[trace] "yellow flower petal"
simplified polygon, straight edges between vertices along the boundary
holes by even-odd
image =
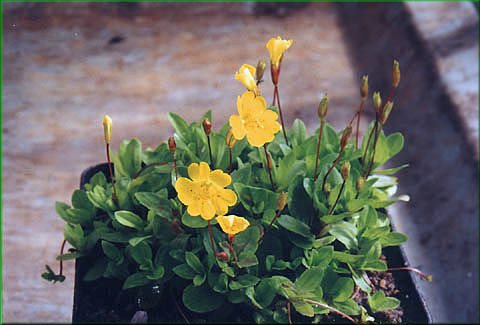
[[[201,214],[201,206],[198,201],[194,201],[196,202],[192,202],[189,206],[188,204],[187,212],[192,216],[197,216]]]
[[[201,210],[201,214],[202,218],[206,220],[210,220],[214,218],[216,210],[215,207],[211,201],[210,200],[208,201],[203,201],[202,203]]]
[[[291,40],[284,40],[279,36],[275,37],[277,38],[272,38],[267,42],[266,47],[270,53],[270,57],[271,63],[277,67],[279,66],[280,62],[285,51],[292,45],[293,41]]]
[[[208,180],[210,175],[210,169],[209,165],[205,162],[200,162],[199,167],[199,174],[200,180]]]
[[[192,181],[186,178],[181,177],[177,180],[175,184],[175,188],[178,194],[178,196],[180,200],[183,204],[188,205],[194,202],[195,198],[193,194],[194,190],[194,185]]]
[[[224,187],[228,186],[231,182],[231,176],[223,172],[222,170],[218,169],[213,171],[210,174],[210,179],[219,186],[223,188]]]
[[[233,215],[229,215],[227,216],[220,216],[216,218],[222,230],[226,233],[230,235],[235,235],[240,232],[244,231],[249,225],[249,223],[247,219]]]
[[[237,196],[233,190],[227,189],[222,189],[219,194],[221,198],[225,201],[228,206],[232,206],[236,204],[237,200]]]
[[[252,66],[247,64],[243,64],[240,68],[235,74],[234,76],[236,80],[238,80],[243,83],[248,90],[257,92],[258,91],[255,78],[256,70],[256,68]]]
[[[236,140],[240,140],[244,138],[246,134],[246,130],[244,126],[243,122],[240,116],[236,115],[231,115],[233,116],[230,116],[229,122],[231,129],[233,135]]]

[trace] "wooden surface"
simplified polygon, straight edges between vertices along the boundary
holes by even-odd
[[[259,58],[267,59],[266,40],[278,34],[293,38],[294,42],[284,59],[280,89],[287,125],[297,117],[304,119],[311,129],[317,126],[316,108],[322,92],[328,92],[331,100],[330,119],[340,129],[358,103],[357,77],[352,70],[332,6],[328,4],[311,4],[308,9],[289,12],[285,18],[252,15],[253,4],[205,4],[193,6],[188,4],[143,4],[133,8],[96,4],[5,4],[4,26],[3,171],[4,291],[4,321],[9,322],[68,322],[71,318],[73,279],[73,263],[65,263],[66,278],[65,283],[53,285],[39,278],[46,263],[58,267],[55,258],[61,244],[63,223],[54,210],[54,201],[69,201],[72,191],[77,187],[81,170],[104,159],[103,138],[101,124],[103,114],[108,113],[113,119],[113,149],[124,138],[138,137],[145,145],[156,146],[173,132],[166,118],[167,111],[174,111],[192,120],[200,117],[205,110],[211,108],[214,114],[214,128],[225,121],[235,109],[236,98],[244,89],[232,76],[242,63],[255,64]],[[268,102],[272,99],[269,74],[263,90]],[[125,39],[116,45],[108,43],[116,35]]]

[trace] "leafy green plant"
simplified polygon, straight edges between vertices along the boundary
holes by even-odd
[[[391,97],[383,106],[375,94],[376,119],[370,124],[362,143],[358,144],[358,123],[355,139],[351,138],[355,118],[359,119],[368,93],[368,78],[362,78],[360,107],[344,131],[338,132],[327,122],[328,97],[323,99],[319,107],[320,126],[310,136],[302,120],[295,120],[291,129],[282,129],[276,119],[280,110],[277,83],[274,95],[278,105],[267,107],[258,87],[264,73],[253,70],[240,72],[256,77],[251,89],[239,97],[239,114],[215,132],[212,128],[210,111],[198,122],[189,123],[174,113],[168,114],[175,131],[174,136],[154,149],[144,148],[138,138],[122,142],[110,161],[111,119],[104,119],[109,173],[96,173],[83,188],[73,192],[71,204],[56,202],[56,212],[65,221],[64,236],[73,249],[57,257],[61,262],[70,259],[87,259],[93,262],[82,280],[93,281],[105,278],[115,278],[122,282],[123,289],[141,294],[143,289],[158,285],[163,301],[176,298],[169,292],[181,293],[180,305],[199,317],[212,314],[211,318],[261,322],[321,321],[330,312],[352,321],[371,320],[372,314],[396,308],[400,301],[373,289],[368,276],[370,271],[387,272],[387,265],[381,257],[383,247],[400,245],[408,239],[404,234],[392,231],[384,208],[403,198],[394,196],[398,180],[392,175],[405,166],[386,169],[381,168],[404,147],[404,137],[399,133],[385,134],[382,128],[391,112]],[[250,108],[250,114],[265,114],[257,122],[266,124],[266,134],[248,126]],[[368,306],[363,306],[353,299],[359,289],[368,296]],[[64,281],[48,267],[43,278],[53,281]],[[398,85],[399,69],[397,61],[394,66],[392,90]],[[277,79],[280,68],[271,63]],[[238,309],[251,311],[238,317]],[[162,304],[152,304],[149,309],[161,308]]]

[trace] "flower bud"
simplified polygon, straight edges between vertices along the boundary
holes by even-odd
[[[382,124],[383,125],[385,124],[392,110],[393,106],[393,102],[389,101],[388,100],[386,104],[381,115],[380,121]]]
[[[361,176],[359,176],[356,181],[356,188],[358,192],[362,191],[363,188],[365,184],[365,178]]]
[[[230,128],[226,136],[226,144],[228,148],[233,149],[234,145],[235,145],[236,141],[235,137],[234,137],[232,132]]]
[[[228,254],[225,252],[219,252],[217,253],[216,254],[217,258],[221,259],[220,260],[225,262],[228,261]]]
[[[105,142],[106,144],[110,144],[112,136],[112,120],[108,115],[104,115],[103,121],[104,133]]]
[[[381,112],[382,102],[382,100],[379,92],[374,92],[372,98],[373,96],[373,100],[375,111],[379,114]]]
[[[351,125],[348,125],[344,130],[342,134],[341,141],[340,140],[340,145],[342,149],[345,148],[352,133],[352,129]]]
[[[350,170],[351,166],[350,162],[347,160],[345,160],[342,164],[340,170],[341,175],[344,181],[345,179],[345,182],[348,178],[350,174]]]
[[[392,78],[392,86],[395,88],[397,88],[399,84],[401,75],[400,72],[399,62],[396,60],[395,59],[393,63]]]
[[[256,71],[256,75],[255,77],[257,81],[257,83],[261,81],[262,81],[263,76],[266,68],[266,64],[265,60],[259,60],[257,64]]]
[[[171,153],[174,153],[176,150],[176,143],[174,139],[174,137],[169,137],[168,140],[168,146]]]
[[[368,75],[366,75],[362,76],[360,91],[361,97],[365,99],[367,97],[368,97],[369,88],[368,81]]]
[[[328,110],[328,105],[329,101],[328,96],[326,93],[323,98],[321,100],[319,104],[317,112],[320,119],[323,120],[324,120],[327,114]]]
[[[203,121],[202,125],[205,133],[208,137],[209,136],[211,132],[212,125],[208,118],[205,118]]]
[[[279,195],[278,201],[277,204],[277,209],[278,211],[282,211],[285,207],[287,203],[288,199],[288,193],[286,192],[281,192]]]

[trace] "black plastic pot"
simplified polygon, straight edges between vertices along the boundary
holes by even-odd
[[[125,303],[125,312],[132,316],[136,309],[131,302],[126,301],[122,302],[122,295],[118,293],[121,289],[121,284],[118,280],[105,279],[89,282],[82,281],[83,276],[90,265],[91,261],[86,258],[82,258],[76,261],[74,292],[74,298],[72,318],[73,323],[97,321],[125,321],[125,319],[113,319],[107,320],[99,319],[95,319],[95,315],[91,315],[92,305],[103,313],[109,311],[114,304]],[[404,311],[403,318],[403,323],[432,323],[431,316],[427,308],[424,300],[416,287],[410,272],[403,271],[393,272],[396,287],[401,291],[397,297],[400,301]],[[388,267],[401,267],[407,265],[407,260],[402,247],[387,247],[383,252],[387,259]],[[109,180],[108,165],[105,163],[88,168],[81,173],[80,188],[84,190],[84,185],[88,182],[93,175],[101,170]],[[88,292],[89,299],[87,301],[86,298]],[[98,285],[101,281],[102,285]],[[94,294],[91,293],[95,290]]]

